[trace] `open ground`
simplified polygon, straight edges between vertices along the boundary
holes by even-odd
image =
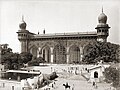
[[[50,73],[55,71],[59,77],[57,78],[48,85],[45,86],[45,87],[38,89],[35,90],[47,90],[47,88],[50,88],[50,90],[65,90],[65,87],[62,85],[68,83],[70,87],[71,88],[66,90],[110,90],[110,86],[111,88],[110,84],[104,83],[106,82],[98,83],[97,84],[97,88],[96,88],[91,85],[93,84],[89,82],[82,76],[81,75],[81,71],[82,69],[87,67],[91,67],[93,65],[69,65],[71,64],[65,65],[59,65],[55,64],[57,65],[49,64],[51,65],[43,66],[39,66],[29,67],[29,69],[39,70],[43,73],[46,74],[50,74]],[[21,83],[17,81],[5,80],[0,80],[0,90],[22,90],[21,85]],[[73,70],[71,74],[71,72],[69,72],[69,68],[71,67],[76,68],[77,66],[78,70],[76,75],[75,72],[75,70]],[[54,84],[53,88],[52,85],[52,84]]]

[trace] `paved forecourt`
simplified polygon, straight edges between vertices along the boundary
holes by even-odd
[[[43,66],[45,67],[40,66],[30,67],[30,69],[40,70],[43,73],[48,74],[54,71],[56,71],[58,73],[59,77],[50,84],[49,86],[47,85],[44,87],[39,89],[39,90],[43,90],[48,87],[50,87],[51,89],[49,90],[65,90],[65,86],[64,88],[63,84],[66,84],[67,81],[70,86],[70,90],[72,90],[72,88],[73,88],[74,85],[74,89],[73,90],[94,90],[96,89],[92,86],[92,83],[87,82],[86,79],[81,76],[81,74],[77,75],[76,75],[73,73],[68,73],[68,67],[79,67],[79,71],[82,71],[80,70],[84,68],[82,67],[86,68],[84,67],[88,67],[91,65],[84,65],[86,66],[82,65],[51,65],[47,66]],[[14,81],[4,80],[0,80],[0,90],[17,90],[21,90],[21,86],[20,82]],[[98,87],[96,90],[109,90],[107,89],[110,88],[110,85],[105,83],[97,83]],[[54,88],[51,87],[53,86],[52,85],[55,81]],[[6,84],[3,84],[4,83]],[[14,86],[14,89],[13,88]]]

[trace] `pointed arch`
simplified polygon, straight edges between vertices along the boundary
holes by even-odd
[[[50,59],[51,59],[50,55],[51,55],[50,47],[46,45],[42,47],[41,50],[42,50],[41,53],[42,51],[42,56],[47,63],[50,63]]]
[[[70,57],[69,58],[69,63],[73,63],[74,62],[75,63],[80,62],[80,50],[78,46],[76,45],[74,45],[70,47],[69,52]]]
[[[32,57],[37,57],[38,48],[34,45],[30,48],[30,53],[34,56]]]
[[[53,57],[53,63],[61,64],[65,64],[66,62],[66,50],[64,46],[60,44],[58,44],[54,47],[53,52],[54,56]]]

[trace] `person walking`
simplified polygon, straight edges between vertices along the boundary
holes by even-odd
[[[74,85],[73,83],[72,90],[74,90]]]
[[[53,82],[54,86],[54,88],[56,88],[56,84],[54,80],[54,84]]]
[[[52,88],[54,88],[54,85],[52,83]]]
[[[95,87],[95,81],[93,81],[93,87]]]
[[[95,87],[97,90],[98,86],[97,83],[95,83]]]

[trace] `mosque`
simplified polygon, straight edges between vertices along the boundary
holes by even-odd
[[[40,56],[44,58],[47,63],[63,64],[68,63],[78,62],[82,61],[82,59],[85,53],[85,49],[86,45],[87,45],[94,42],[99,41],[103,42],[107,42],[107,38],[109,35],[109,28],[110,28],[108,24],[107,23],[107,17],[104,13],[102,8],[102,12],[98,17],[98,24],[96,28],[95,26],[96,31],[94,32],[84,32],[68,33],[64,33],[46,34],[44,29],[43,34],[37,34],[30,32],[28,31],[30,30],[26,30],[26,27],[27,25],[23,18],[22,21],[19,25],[19,29],[20,28],[17,33],[18,35],[18,40],[20,41],[21,45],[21,52],[28,52],[32,53],[34,57],[38,57]]]

